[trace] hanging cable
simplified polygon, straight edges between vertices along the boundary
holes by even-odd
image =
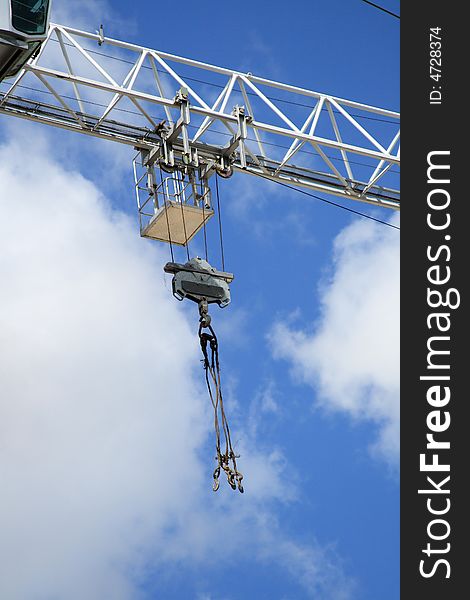
[[[361,0],[364,2],[384,12],[385,13],[390,15],[398,19],[400,19],[400,16],[395,13],[390,11],[386,9],[381,6],[369,1],[370,0]]]
[[[165,213],[167,226],[168,236],[170,249],[171,261],[174,262],[174,258],[173,247],[170,229],[168,213],[168,207],[166,198],[164,190],[164,186],[162,173],[161,169],[159,169],[160,173],[160,177],[163,197],[165,209]]]
[[[222,221],[220,203],[218,180],[219,176],[216,171],[216,178],[215,176],[216,186],[216,191],[218,211],[219,233],[220,240],[221,256],[222,266],[222,270],[225,271],[224,248],[223,244]]]
[[[208,260],[208,254],[207,235],[206,228],[205,207],[205,203],[206,203],[203,184],[201,179],[200,183],[201,199],[202,204],[203,222],[203,234],[204,238],[205,258],[207,262]]]
[[[384,225],[395,229],[400,230],[400,227],[394,225],[390,223],[352,209],[310,193],[306,191],[289,185],[276,180],[273,180],[263,175],[257,174],[262,178],[275,183],[289,189],[303,194],[321,201],[327,204],[331,205],[362,217],[379,223]]]
[[[200,322],[198,333],[203,356],[203,364],[205,372],[206,384],[214,411],[214,423],[216,439],[216,457],[217,465],[213,473],[214,482],[213,487],[214,492],[219,489],[219,479],[222,469],[225,473],[229,484],[233,490],[238,489],[242,494],[244,490],[242,483],[243,476],[238,470],[236,459],[240,458],[234,452],[231,440],[230,431],[224,408],[222,393],[219,358],[218,341],[215,333],[210,323],[207,301],[203,300],[199,303]],[[222,425],[225,446],[224,453],[221,449],[221,436],[220,425]],[[207,328],[210,333],[204,332],[202,328]],[[210,357],[209,359],[208,345],[210,349]]]
[[[187,233],[183,205],[183,194],[184,190],[183,185],[183,181],[184,175],[181,175],[182,179],[180,180],[178,172],[176,174],[176,178],[178,194],[180,202],[181,211],[183,227],[185,242],[184,246],[186,247],[187,259],[190,260],[189,247],[189,241],[187,237]]]

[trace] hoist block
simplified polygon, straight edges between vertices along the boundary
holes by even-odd
[[[193,237],[214,214],[213,210],[209,208],[203,209],[199,207],[178,202],[169,201],[163,206],[157,210],[155,214],[141,231],[141,236],[178,245],[186,245],[189,240]]]
[[[171,262],[166,264],[164,268],[165,272],[174,274],[172,283],[174,295],[181,300],[185,298],[192,300],[198,303],[204,300],[208,303],[216,303],[223,308],[230,303],[230,293],[229,284],[234,278],[233,274],[219,271],[210,266],[208,262],[198,257],[196,257],[184,264]]]

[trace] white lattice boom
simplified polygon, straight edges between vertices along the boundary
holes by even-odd
[[[297,186],[390,208],[399,208],[399,113],[268,80],[254,75],[211,65],[75,29],[53,24],[39,54],[27,64],[14,81],[0,83],[0,112],[130,145],[142,151],[148,162],[168,167],[183,166],[207,172],[212,169],[226,175],[236,170]]]

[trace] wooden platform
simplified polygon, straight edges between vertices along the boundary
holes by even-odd
[[[186,205],[175,202],[168,202],[165,207],[160,208],[147,225],[141,230],[141,236],[165,242],[171,242],[178,245],[185,245],[202,227],[214,214],[213,209],[204,209],[191,205]]]

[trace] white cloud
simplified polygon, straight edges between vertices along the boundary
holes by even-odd
[[[137,25],[135,20],[129,18],[129,13],[126,19],[122,18],[109,0],[82,0],[78,3],[74,0],[54,0],[52,4],[51,21],[63,25],[92,32],[97,30],[102,23],[104,26],[105,35],[112,37],[123,34],[133,35],[137,29]]]
[[[76,173],[65,171],[43,159],[47,146],[25,158],[23,145],[14,144],[1,148],[0,167],[2,186],[0,223],[2,290],[0,299],[1,393],[2,481],[0,563],[10,576],[0,579],[1,598],[31,598],[33,589],[56,594],[61,598],[129,597],[125,591],[118,594],[122,581],[117,564],[153,536],[186,505],[181,489],[199,490],[203,471],[194,452],[206,435],[205,404],[192,373],[199,357],[192,332],[161,284],[162,252],[145,247],[126,216],[113,212],[95,188]]]
[[[397,460],[399,449],[399,236],[396,230],[368,222],[358,221],[345,229],[335,240],[332,275],[320,290],[321,316],[312,329],[298,328],[292,324],[278,321],[269,336],[275,357],[287,359],[292,365],[295,376],[312,386],[316,393],[315,402],[326,409],[343,412],[355,419],[369,420],[377,423],[379,430],[378,439],[374,449],[394,464]]]
[[[355,592],[356,582],[352,580],[346,581],[339,567],[333,550],[331,548],[331,558],[327,558],[324,551],[320,554],[310,546],[295,543],[286,540],[277,545],[265,543],[263,547],[265,559],[279,561],[303,587],[308,590],[312,598],[316,600],[348,600]]]
[[[37,139],[25,143],[24,131],[18,122],[15,141],[0,147],[0,354],[0,478],[3,488],[0,497],[0,597],[10,600],[103,600],[133,600],[141,597],[140,576],[165,565],[168,569],[185,561],[209,568],[214,561],[228,561],[241,554],[276,563],[301,581],[307,595],[315,596],[318,587],[344,589],[344,576],[310,577],[330,561],[315,541],[305,549],[287,535],[276,520],[273,500],[290,501],[289,481],[285,481],[285,459],[274,449],[264,457],[252,440],[243,440],[245,451],[239,465],[245,474],[247,494],[238,497],[225,488],[215,495],[210,491],[210,465],[201,462],[202,448],[207,441],[211,420],[202,384],[197,341],[182,311],[162,282],[163,250],[140,239],[132,219],[113,209],[92,183],[51,159],[49,144]],[[285,545],[302,549],[304,560],[296,562],[295,574]],[[214,556],[220,530],[226,531],[226,546]]]

